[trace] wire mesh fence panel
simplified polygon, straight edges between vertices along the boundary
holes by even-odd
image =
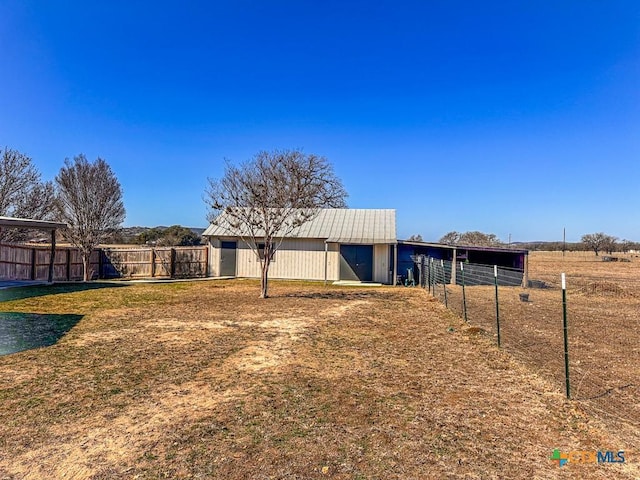
[[[514,269],[466,263],[453,265],[449,260],[427,259],[425,275],[429,279],[424,287],[478,332],[497,342],[499,321],[501,347],[522,362],[532,367],[564,391],[566,384],[563,329],[563,311],[560,272],[567,270],[567,304],[570,392],[573,399],[611,419],[617,427],[633,433],[640,427],[640,404],[637,400],[640,390],[637,376],[640,360],[640,329],[637,322],[640,309],[640,276],[635,262],[602,262],[581,252],[580,259],[558,262],[558,256],[553,256],[553,261],[534,262],[530,267],[528,288],[522,288],[523,273]]]
[[[640,288],[621,283],[614,277],[597,277],[583,276],[575,279],[575,285],[569,288],[570,362],[570,370],[572,378],[572,397],[581,401],[623,423],[630,422],[640,428],[640,412],[638,374],[640,359],[640,332],[638,328],[638,313],[640,309]]]
[[[638,270],[638,257],[634,254],[597,255],[593,252],[582,252],[578,255],[553,256],[547,252],[536,252],[531,263],[530,276],[534,284],[542,281],[547,288],[558,283],[560,270],[566,272],[569,334],[569,360],[572,398],[607,417],[614,422],[617,429],[637,429],[640,425],[640,405],[638,401],[640,390],[637,373],[640,366],[640,330],[638,326],[638,317],[640,310],[640,276]],[[537,295],[542,289],[530,289]]]

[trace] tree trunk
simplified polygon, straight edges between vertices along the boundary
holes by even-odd
[[[83,272],[83,281],[88,283],[89,279],[89,262],[91,251],[87,252],[83,250],[82,252]]]
[[[270,264],[269,260],[265,258],[265,259],[261,266],[262,267],[261,278],[261,291],[260,298],[268,298],[268,274],[269,264]]]

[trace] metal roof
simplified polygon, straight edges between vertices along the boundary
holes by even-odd
[[[67,224],[64,223],[39,220],[9,217],[0,216],[0,227],[22,228],[46,230],[51,230],[61,228],[66,228]]]
[[[294,230],[288,237],[293,238],[304,238],[323,239],[327,242],[333,243],[370,244],[393,244],[397,243],[395,209],[321,209],[315,217]],[[223,225],[228,225],[223,214],[216,220],[216,224],[211,224],[202,235],[208,236],[238,236],[233,230]]]
[[[485,251],[505,253],[528,253],[528,250],[524,249],[517,249],[509,247],[497,247],[477,246],[469,245],[447,244],[428,242],[423,242],[404,240],[398,240],[398,244],[415,246],[420,247],[430,247],[446,249],[450,249],[480,251]]]

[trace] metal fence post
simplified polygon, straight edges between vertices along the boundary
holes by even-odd
[[[465,284],[465,277],[464,273],[463,262],[460,262],[461,274],[462,283],[463,305],[464,319],[468,324],[467,311],[466,301]]]
[[[437,277],[437,272],[434,266],[434,263],[433,258],[430,258],[430,267],[433,273],[432,276],[432,293],[435,297],[436,293]]]
[[[495,292],[496,314],[497,336],[497,342],[499,349],[501,346],[500,324],[499,313],[498,287],[498,272],[497,265],[494,265],[494,270]]]
[[[567,308],[566,299],[566,284],[565,273],[561,274],[562,293],[563,315],[564,348],[565,374],[565,379],[566,395],[567,399],[570,399],[570,388],[569,365],[568,340]]]

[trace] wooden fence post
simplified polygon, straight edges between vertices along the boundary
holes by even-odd
[[[151,251],[151,277],[153,278],[155,275],[155,266],[156,254],[155,249],[152,248]]]
[[[36,280],[36,260],[37,252],[35,248],[31,248],[31,265],[30,280]]]
[[[71,281],[71,250],[69,247],[66,251],[66,277],[67,281]]]
[[[175,248],[171,248],[170,253],[170,277],[174,279],[176,267],[176,250]]]
[[[52,228],[51,233],[51,248],[49,265],[48,274],[48,283],[52,283],[54,279],[54,270],[56,250],[56,230]]]

